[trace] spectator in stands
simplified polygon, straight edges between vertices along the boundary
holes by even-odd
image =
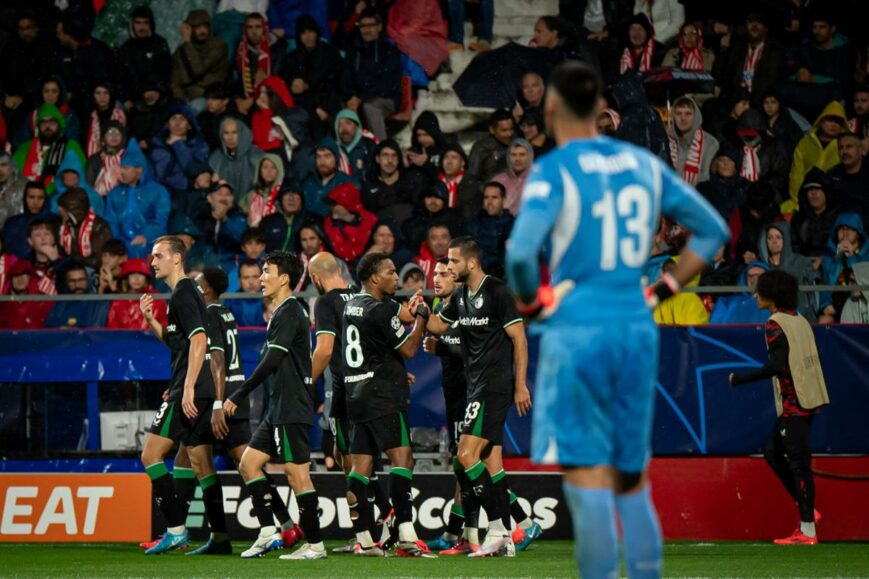
[[[803,136],[804,132],[793,116],[794,112],[782,104],[778,87],[773,87],[764,94],[762,105],[762,109],[766,118],[765,137],[771,137],[782,143],[790,156],[799,141]]]
[[[171,59],[171,92],[175,99],[188,102],[197,113],[205,109],[204,95],[206,87],[228,81],[229,63],[227,58],[228,48],[223,40],[212,35],[211,24],[211,17],[207,10],[197,9],[189,12],[182,28],[182,36],[183,44],[177,48]]]
[[[739,278],[738,285],[747,287],[751,290],[737,294],[729,294],[720,298],[716,302],[709,319],[709,324],[764,324],[771,314],[766,310],[759,308],[756,303],[753,294],[753,289],[756,285],[758,278],[770,269],[764,262],[756,261],[747,264]]]
[[[416,264],[422,269],[425,274],[426,283],[425,287],[428,289],[433,289],[433,278],[434,270],[437,260],[447,256],[450,241],[452,240],[452,235],[450,227],[446,224],[441,222],[432,222],[427,228],[425,241],[420,244],[418,253],[411,261]]]
[[[188,187],[185,191],[175,192],[172,196],[172,213],[176,215],[181,214],[193,219],[207,206],[206,196],[212,185],[217,179],[209,164],[205,161],[194,160],[187,169]]]
[[[324,200],[332,189],[343,183],[352,182],[352,178],[337,169],[340,156],[338,144],[331,137],[324,137],[318,144],[315,150],[315,172],[307,177],[302,184],[305,207],[308,212],[317,217],[321,218],[329,214],[329,207]]]
[[[262,300],[258,297],[226,299],[225,305],[233,312],[237,325],[241,327],[255,327],[264,325],[262,314]],[[260,294],[260,277],[262,273],[261,267],[256,260],[247,259],[241,262],[238,267],[238,280],[239,292]]]
[[[514,215],[505,208],[506,192],[504,185],[496,181],[490,181],[483,189],[483,195],[482,208],[474,219],[466,221],[464,225],[464,234],[471,236],[479,245],[484,253],[482,263],[485,272],[497,277],[504,277],[504,260],[506,248],[506,241],[509,237],[514,221]]]
[[[149,149],[149,156],[153,167],[155,179],[173,193],[185,190],[188,184],[187,169],[194,160],[204,161],[208,159],[208,145],[200,135],[194,112],[190,107],[182,103],[172,103],[167,110],[164,128],[152,139]]]
[[[281,69],[282,62],[287,52],[287,41],[275,35],[270,35],[265,17],[260,12],[250,12],[245,16],[243,24],[243,35],[236,49],[234,74],[237,96],[236,103],[241,114],[247,114],[257,97],[254,90],[264,79]]]
[[[494,14],[494,0],[481,0],[478,4],[478,21],[476,26],[478,37],[477,41],[468,45],[469,50],[477,52],[485,51],[490,48],[493,38]],[[465,4],[465,0],[447,0],[448,39],[448,50],[452,51],[459,50],[464,50]]]
[[[87,193],[82,188],[70,187],[63,193],[58,201],[58,210],[61,216],[61,224],[59,234],[60,244],[65,254],[86,264],[91,267],[96,267],[104,243],[113,237],[109,223],[97,214],[91,206]]]
[[[854,291],[850,295],[843,306],[840,319],[840,323],[859,324],[869,324],[869,292],[865,291]],[[857,263],[852,269],[852,277],[851,284],[860,285],[869,285],[869,263]]]
[[[171,217],[167,230],[167,234],[177,236],[183,243],[187,251],[184,261],[186,272],[199,271],[208,265],[207,261],[211,258],[209,250],[197,242],[202,238],[202,233],[197,226],[191,217],[185,214],[179,213]]]
[[[564,60],[579,60],[587,63],[596,69],[600,70],[597,51],[569,21],[557,16],[543,16],[535,23],[531,45],[541,51],[549,62],[556,64]],[[621,22],[619,26],[611,30],[621,31],[625,22]],[[608,12],[611,2],[602,2],[608,6],[603,11]],[[595,35],[589,35],[588,40],[596,40]],[[629,13],[625,11],[624,18],[628,17]],[[603,13],[600,20],[604,19]],[[617,17],[621,20],[621,16]]]
[[[741,261],[730,259],[727,245],[722,245],[716,253],[712,261],[706,267],[701,274],[699,286],[727,286],[735,284],[742,269]]]
[[[869,219],[869,160],[861,154],[861,142],[858,136],[853,133],[846,133],[839,136],[838,140],[838,149],[840,164],[832,168],[829,173],[832,188],[834,189],[839,207],[844,211],[858,213],[864,220]]]
[[[733,212],[742,205],[745,200],[747,187],[749,183],[745,178],[738,174],[738,165],[741,160],[738,151],[734,148],[726,146],[719,149],[710,167],[710,179],[698,185],[697,189],[719,212],[724,219],[728,219]]]
[[[57,229],[55,221],[41,220],[34,220],[28,225],[27,242],[31,249],[28,259],[33,266],[40,292],[46,294],[53,295],[57,293],[57,283],[61,273],[69,263],[69,259],[64,255],[57,242]]]
[[[672,67],[686,70],[711,72],[715,61],[715,53],[703,45],[703,30],[693,22],[684,22],[678,30],[678,46],[668,50],[662,62],[662,67]],[[662,42],[667,43],[659,37]]]
[[[321,251],[325,251],[333,253],[330,241],[320,226],[315,223],[307,223],[299,229],[298,244],[302,254],[302,258],[305,262]]]
[[[165,233],[170,207],[170,195],[163,186],[152,180],[145,157],[135,142],[130,142],[121,160],[119,183],[107,196],[105,218],[112,228],[113,236],[125,242],[130,257],[144,257],[149,255],[154,239]]]
[[[304,200],[299,186],[295,183],[290,183],[281,189],[277,199],[278,210],[262,219],[260,226],[264,236],[266,245],[266,251],[270,252],[275,250],[288,251],[297,251],[296,242],[299,230],[308,219],[304,206]]]
[[[56,56],[55,70],[65,81],[70,94],[70,104],[82,118],[87,112],[88,104],[91,100],[91,93],[95,84],[102,78],[115,78],[115,55],[113,50],[103,42],[91,37],[91,26],[76,15],[72,15],[57,23],[56,34],[59,47]]]
[[[101,294],[108,293],[114,293],[118,290],[117,285],[117,281],[122,264],[127,260],[127,253],[126,246],[122,240],[114,238],[105,242],[99,255],[99,270],[95,272],[97,278],[92,280],[92,284],[96,289],[97,293]]]
[[[799,200],[799,208],[793,217],[791,223],[793,234],[793,248],[795,252],[817,259],[825,253],[833,225],[839,213],[835,195],[831,186],[830,180],[824,172],[814,167],[808,173],[801,188]],[[816,270],[820,262],[816,260]]]
[[[88,198],[90,207],[100,216],[104,215],[105,211],[105,204],[104,197],[99,195],[86,181],[84,171],[78,159],[75,155],[66,155],[66,156],[57,171],[55,183],[55,193],[51,196],[50,203],[51,209],[54,214],[58,212],[58,202],[60,197],[70,188],[79,188],[84,190]]]
[[[338,168],[342,171],[353,177],[357,183],[361,183],[370,171],[376,148],[376,142],[364,134],[361,122],[358,115],[351,109],[342,109],[337,115],[335,121],[335,137],[341,150],[342,158]],[[343,163],[346,157],[346,165]]]
[[[377,221],[377,217],[363,207],[358,187],[352,183],[345,183],[334,188],[327,196],[327,203],[331,205],[331,213],[324,220],[323,229],[332,244],[335,255],[351,265],[363,254],[374,227]]]
[[[821,114],[816,120],[811,131],[800,140],[795,150],[790,172],[789,183],[789,199],[782,204],[782,213],[791,213],[797,209],[798,197],[799,190],[809,170],[815,166],[825,171],[829,171],[840,162],[838,151],[838,136],[848,128],[843,105],[833,100],[825,108]]]
[[[504,186],[506,193],[504,208],[511,212],[514,216],[518,213],[521,202],[522,191],[528,176],[534,159],[532,146],[525,139],[517,138],[512,141],[509,147],[509,157],[507,170],[499,173],[493,177],[492,181],[500,183]]]
[[[623,74],[629,70],[641,73],[647,73],[652,69],[660,66],[664,56],[665,48],[655,37],[655,30],[646,14],[640,12],[631,17],[628,23],[625,46],[622,52],[619,64],[619,74]]]
[[[841,213],[834,224],[829,238],[827,250],[822,263],[822,283],[828,285],[848,285],[851,280],[851,274],[856,264],[869,261],[869,253],[865,249],[866,237],[861,217],[854,213]],[[845,302],[848,298],[847,292],[822,292],[819,297],[819,308],[818,323],[832,323],[838,320]]]
[[[31,249],[27,243],[27,233],[30,223],[35,220],[49,220],[54,217],[50,211],[49,204],[46,197],[45,187],[41,182],[29,181],[25,186],[22,202],[22,211],[6,220],[2,231],[3,247],[10,253],[20,258],[27,258]]]
[[[692,292],[680,292],[679,294],[663,302],[653,310],[653,316],[656,323],[660,325],[691,326],[702,325],[709,323],[709,314],[700,296]],[[661,267],[661,274],[672,272],[675,268],[680,256],[676,255],[670,257],[664,261]],[[695,287],[699,285],[701,275],[697,275],[687,282],[685,287]]]
[[[55,106],[65,121],[64,134],[68,139],[79,141],[81,137],[81,124],[78,115],[73,111],[68,102],[69,98],[66,85],[61,77],[57,75],[51,75],[42,82],[39,95],[34,107],[28,113],[25,120],[20,124],[19,129],[11,138],[13,145],[17,146],[26,140],[31,139],[37,134],[38,124],[38,114],[43,104],[51,104]]]
[[[418,290],[426,290],[426,277],[424,272],[420,266],[412,262],[408,262],[399,270],[399,288],[404,291],[414,292]]]
[[[267,16],[271,30],[276,36],[283,38],[292,33],[298,27],[298,21],[307,15],[311,16],[322,30],[328,35],[327,19],[329,11],[327,9],[328,4],[318,0],[270,0]]]
[[[121,159],[125,150],[126,142],[126,129],[120,122],[109,120],[106,125],[101,137],[100,150],[88,158],[85,168],[85,181],[101,198],[104,205],[104,199],[108,194],[119,182]]]
[[[11,268],[18,260],[16,256],[5,251],[3,244],[2,236],[0,236],[0,295],[9,293],[8,283],[11,281],[9,277]]]
[[[241,199],[239,203],[240,210],[247,215],[247,222],[252,227],[258,226],[263,218],[280,210],[276,203],[284,181],[283,161],[276,155],[267,152],[256,164],[252,190],[248,191]]]
[[[442,156],[441,171],[439,179],[446,187],[448,195],[447,207],[456,210],[463,219],[471,218],[477,214],[482,202],[482,185],[474,176],[465,173],[467,158],[461,146],[457,143],[450,143],[445,148]]]
[[[223,83],[206,88],[204,95],[206,104],[205,109],[197,115],[197,121],[203,138],[207,143],[211,152],[222,146],[221,133],[221,126],[223,121],[228,118],[241,119],[242,117],[238,110],[234,101],[230,97],[229,89]]]
[[[398,226],[389,219],[379,221],[375,226],[373,230],[365,253],[383,253],[387,254],[399,270],[407,263],[411,260],[412,256],[410,252],[405,246],[403,237]]]
[[[656,40],[664,45],[671,45],[681,31],[682,24],[685,20],[685,9],[680,1],[674,0],[636,0],[634,8],[635,15],[641,13],[645,15],[653,26]]]
[[[15,18],[16,32],[4,47],[4,66],[0,68],[0,92],[3,96],[2,111],[11,126],[17,126],[28,110],[36,105],[41,91],[41,83],[49,74],[52,68],[53,45],[40,37],[40,27],[34,14],[26,11]]]
[[[366,9],[359,16],[357,23],[360,38],[347,52],[341,79],[341,89],[347,108],[358,112],[360,109],[368,127],[379,141],[387,138],[385,119],[398,109],[401,103],[401,81],[402,71],[400,51],[382,37],[383,23],[382,17],[376,10]]]
[[[306,112],[301,108],[296,106],[292,96],[283,80],[276,76],[272,76],[265,79],[257,88],[256,110],[253,114],[251,122],[254,144],[263,151],[276,154],[282,159],[287,175],[295,179],[302,178],[310,168],[305,165],[308,157],[307,150],[311,146],[310,127],[310,120]]]
[[[411,215],[420,187],[420,174],[404,170],[402,163],[402,152],[397,142],[390,138],[378,144],[375,150],[374,165],[363,186],[362,193],[362,201],[365,208],[374,213],[380,218],[392,219],[399,224],[405,222]]]
[[[781,269],[797,279],[800,284],[810,285],[815,282],[816,277],[812,262],[806,257],[793,251],[792,244],[790,223],[783,221],[769,224],[765,227],[758,242],[759,254],[759,260],[767,264],[770,270]],[[799,312],[810,321],[814,321],[817,309],[817,304],[813,294],[802,292],[799,297]]]
[[[21,144],[16,151],[14,157],[20,174],[29,180],[43,180],[46,184],[46,191],[49,195],[54,193],[54,187],[53,180],[60,165],[68,153],[77,156],[80,164],[84,165],[85,159],[83,152],[77,142],[68,138],[64,131],[65,121],[59,110],[53,105],[46,103],[41,106],[37,115],[37,132],[34,138]]]
[[[756,260],[758,251],[757,243],[764,225],[781,219],[778,206],[775,202],[775,193],[768,183],[763,180],[750,184],[746,192],[746,201],[730,215],[729,224],[731,235],[731,256],[735,259],[740,260],[746,264]]]
[[[671,161],[674,168],[684,181],[692,185],[698,184],[708,180],[711,163],[720,147],[717,139],[702,128],[702,114],[695,101],[688,96],[678,97],[674,103],[673,112],[668,124],[669,141]]]
[[[430,182],[437,180],[441,167],[442,157],[447,144],[445,137],[441,131],[438,118],[433,111],[423,111],[417,118],[413,126],[411,141],[411,147],[407,150],[405,159],[406,165],[412,169],[417,170]]]
[[[59,301],[54,303],[48,315],[44,325],[47,328],[57,328],[72,329],[81,328],[104,327],[106,322],[110,305],[109,301]],[[86,268],[82,263],[73,262],[66,269],[64,273],[64,294],[83,295],[92,293]]]
[[[257,227],[251,227],[243,232],[240,239],[240,244],[241,254],[237,256],[231,266],[227,268],[226,273],[228,277],[228,287],[226,291],[231,292],[237,292],[241,288],[238,284],[239,270],[240,263],[252,260],[261,265],[265,256],[266,246],[265,238],[262,230]]]
[[[0,230],[2,230],[3,226],[8,218],[21,213],[25,186],[27,182],[24,178],[19,176],[16,164],[8,152],[0,150]]]
[[[498,109],[490,116],[488,126],[489,134],[485,136],[474,144],[471,150],[468,162],[467,172],[480,182],[486,182],[499,172],[505,170],[507,166],[508,147],[515,135],[515,127],[511,112],[506,109]]]
[[[118,277],[118,293],[125,294],[132,294],[136,299],[120,299],[112,300],[107,316],[106,329],[147,329],[148,325],[139,307],[139,297],[145,293],[157,293],[151,285],[152,277],[151,269],[143,258],[126,260],[121,267]],[[164,326],[167,322],[167,303],[162,300],[155,300],[153,304],[153,316]]]
[[[128,141],[137,140],[140,150],[147,151],[151,141],[165,126],[165,120],[169,105],[169,100],[165,83],[157,79],[144,78],[141,82],[142,89],[137,95],[129,112],[128,119]]]
[[[115,99],[114,87],[108,81],[98,81],[94,86],[88,125],[86,132],[85,145],[85,153],[88,158],[100,151],[104,134],[110,121],[114,121],[126,127],[126,113],[120,102]]]
[[[153,13],[148,6],[142,5],[134,8],[131,13],[130,28],[130,37],[118,50],[118,59],[120,78],[120,95],[129,111],[132,107],[133,102],[143,91],[142,78],[161,79],[164,83],[168,81],[169,72],[171,68],[171,55],[166,40],[157,33]]]
[[[518,124],[523,117],[529,112],[533,110],[542,111],[545,99],[546,89],[545,83],[541,75],[535,72],[527,72],[522,77],[517,95],[517,101],[512,110],[514,121]]]
[[[461,221],[456,212],[448,207],[448,193],[446,187],[443,183],[439,182],[424,191],[422,202],[415,207],[413,215],[403,226],[404,235],[408,242],[408,246],[412,251],[423,243],[426,238],[429,226],[434,223],[444,224],[453,232],[458,233],[461,229]]]
[[[248,192],[255,183],[259,165],[263,158],[263,152],[253,145],[252,132],[240,119],[229,117],[223,120],[220,126],[221,141],[220,148],[213,150],[208,159],[210,165],[219,178],[227,182],[240,197]],[[277,164],[281,166],[281,174],[283,168],[280,159],[275,157]]]
[[[740,142],[742,150],[742,157],[739,171],[740,175],[750,182],[756,182],[761,179],[767,181],[776,193],[776,200],[779,204],[787,198],[788,179],[790,164],[790,157],[786,147],[765,131],[766,125],[763,114],[752,108],[748,108],[738,117],[736,125],[736,135]]]
[[[618,78],[612,86],[612,93],[618,109],[621,119],[614,136],[619,139],[649,150],[669,165],[671,161],[669,143],[667,133],[659,115],[649,104],[641,76],[633,73],[627,73]]]
[[[529,110],[520,120],[519,125],[521,136],[531,144],[533,148],[534,157],[538,158],[555,148],[555,141],[547,135],[542,112],[538,109],[536,110]],[[614,132],[618,127],[615,117],[610,117],[614,124],[612,132],[602,132],[609,136],[614,136]],[[610,113],[615,114],[611,109],[605,109]]]
[[[241,236],[247,227],[244,215],[239,212],[235,205],[233,190],[229,184],[219,181],[213,185],[205,198],[209,206],[199,213],[195,220],[196,226],[204,234],[199,243],[202,248],[211,259],[206,261],[206,265],[215,267],[214,261],[218,261],[221,267],[228,267],[239,251],[239,244]]]
[[[850,130],[861,139],[862,151],[863,156],[869,155],[869,85],[860,85],[854,91],[852,102],[855,115],[849,122]],[[869,49],[863,51],[869,53]],[[869,62],[869,57],[866,61]]]
[[[746,18],[746,37],[724,47],[717,63],[722,66],[714,73],[717,83],[721,88],[722,97],[728,99],[744,90],[751,94],[751,98],[753,106],[760,106],[762,97],[771,88],[779,84],[785,75],[785,57],[784,48],[773,38],[769,34],[769,16],[761,11],[751,11]],[[731,42],[728,34],[726,42]]]
[[[31,301],[18,303],[14,302],[0,303],[0,328],[9,329],[39,329],[43,327],[52,305],[51,302]],[[9,276],[11,281],[9,293],[13,295],[38,295],[42,293],[39,289],[33,266],[26,258],[18,261],[10,267]]]

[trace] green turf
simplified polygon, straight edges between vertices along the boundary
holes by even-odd
[[[275,552],[258,560],[242,560],[236,557],[185,557],[181,551],[147,558],[136,546],[124,544],[47,545],[27,544],[0,544],[0,576],[39,577],[75,576],[82,577],[175,577],[306,576],[355,578],[360,577],[459,577],[484,576],[515,577],[562,577],[575,576],[570,543],[565,541],[540,541],[527,552],[518,554],[515,559],[493,559],[441,558],[437,560],[391,558],[385,559],[363,559],[347,555],[332,555],[325,561],[281,561]],[[778,547],[764,543],[698,543],[676,542],[666,544],[665,575],[687,577],[796,577],[824,576],[869,577],[869,544],[827,543],[812,547]],[[236,554],[248,545],[236,544]]]

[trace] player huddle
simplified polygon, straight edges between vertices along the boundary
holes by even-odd
[[[541,528],[528,517],[509,488],[501,453],[504,425],[511,404],[524,416],[532,407],[526,382],[527,348],[523,320],[505,284],[481,271],[481,248],[470,238],[457,238],[435,270],[438,311],[434,316],[419,291],[405,305],[392,298],[399,284],[395,265],[386,254],[369,253],[360,260],[357,271],[362,290],[352,290],[341,277],[336,259],[329,253],[318,254],[308,263],[307,274],[320,294],[315,307],[316,345],[312,352],[307,311],[291,292],[303,275],[303,265],[295,254],[275,251],[266,258],[260,280],[263,294],[275,308],[268,324],[265,353],[255,370],[245,381],[239,360],[237,332],[232,314],[218,302],[228,283],[221,270],[206,270],[193,281],[183,274],[184,245],[171,235],[156,240],[153,250],[154,273],[172,288],[166,328],[153,319],[151,296],[143,296],[139,304],[152,330],[171,350],[172,379],[143,447],[142,460],[151,479],[155,501],[168,527],[160,539],[142,545],[148,555],[188,547],[190,537],[183,523],[198,480],[211,533],[205,544],[187,554],[232,554],[224,517],[222,491],[213,467],[213,447],[220,444],[238,465],[260,527],[259,536],[241,557],[258,557],[306,539],[299,549],[281,559],[319,559],[327,556],[319,525],[317,492],[311,480],[308,435],[316,408],[315,384],[322,375],[327,379],[328,416],[339,460],[347,476],[347,497],[355,534],[349,545],[333,550],[367,556],[436,557],[434,550],[443,555],[512,556],[540,535]],[[451,433],[457,489],[447,530],[429,545],[418,538],[413,521],[412,486],[414,462],[407,417],[412,379],[403,362],[416,355],[427,331],[425,351],[440,356],[444,367],[444,393]],[[281,464],[297,500],[300,520],[296,526],[264,467],[270,462]],[[251,435],[248,395],[270,377],[273,382],[265,418]],[[390,462],[388,492],[376,477],[382,452]],[[180,444],[172,474],[163,461],[175,444]],[[478,524],[481,506],[490,520],[483,538]],[[505,371],[505,360],[510,360],[512,371]],[[518,524],[511,533],[511,516]]]

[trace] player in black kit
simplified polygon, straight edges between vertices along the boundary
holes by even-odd
[[[172,478],[164,462],[175,443],[184,443],[194,472],[202,489],[206,514],[212,533],[208,542],[201,548],[200,553],[231,553],[224,514],[222,490],[213,466],[212,449],[211,413],[216,394],[210,367],[205,365],[207,344],[205,303],[198,286],[184,274],[183,261],[187,249],[179,237],[165,236],[155,240],[152,251],[152,264],[156,278],[164,281],[172,290],[167,312],[168,324],[165,328],[153,317],[153,298],[147,293],[140,298],[140,308],[151,330],[171,350],[171,377],[168,392],[147,434],[141,458],[152,483],[153,495],[167,525],[167,530],[160,541],[146,550],[145,554],[158,554],[186,546],[190,541],[184,523],[184,510],[175,492]]]
[[[261,526],[259,537],[241,557],[257,557],[282,546],[282,539],[273,523],[271,505],[272,491],[262,470],[269,461],[282,464],[298,503],[300,525],[308,541],[292,554],[282,555],[282,559],[321,559],[327,556],[321,536],[318,514],[318,498],[310,477],[310,450],[308,442],[308,432],[313,422],[315,395],[311,379],[311,349],[308,317],[303,307],[291,292],[303,274],[303,267],[298,257],[288,252],[274,251],[266,258],[260,279],[263,295],[277,305],[267,327],[267,353],[250,377],[224,404],[225,413],[231,418],[248,394],[274,373],[273,390],[267,416],[254,433],[242,457],[239,469],[252,499],[253,510]]]
[[[511,535],[504,522],[509,511],[508,491],[501,454],[504,426],[509,408],[514,402],[521,417],[531,409],[530,395],[525,381],[527,365],[527,344],[522,317],[517,310],[514,299],[502,281],[484,274],[481,266],[482,250],[471,237],[459,237],[451,241],[448,252],[449,270],[463,285],[456,289],[446,306],[428,321],[428,331],[441,336],[457,321],[459,326],[469,389],[463,429],[459,444],[458,459],[464,471],[459,474],[463,500],[473,494],[489,517],[488,533],[480,549],[468,556],[511,555],[516,551]],[[513,361],[513,368],[504,365]]]
[[[394,263],[386,254],[376,252],[363,255],[358,265],[357,274],[364,290],[352,298],[344,308],[344,357],[348,415],[352,425],[350,448],[353,466],[349,476],[350,490],[356,498],[359,515],[354,523],[361,554],[384,554],[374,543],[369,532],[371,518],[367,487],[375,453],[382,449],[390,459],[390,492],[399,534],[396,554],[409,557],[433,557],[425,543],[418,539],[412,520],[412,480],[414,464],[406,415],[410,397],[408,377],[403,360],[414,356],[420,343],[430,311],[418,291],[409,301],[408,312],[416,317],[412,330],[407,332],[400,318],[402,306],[390,297],[397,289],[398,277]]]

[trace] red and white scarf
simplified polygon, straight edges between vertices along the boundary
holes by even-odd
[[[22,172],[22,175],[29,180],[40,180],[46,185],[50,185],[54,179],[54,173],[61,163],[66,150],[66,140],[61,138],[47,147],[43,146],[39,138],[33,138],[27,153]]]
[[[95,110],[91,112],[89,129],[86,146],[86,156],[89,157],[101,151],[101,144],[102,134],[100,126],[99,113]],[[126,127],[126,114],[120,106],[115,105],[112,110],[110,119],[117,121]]]
[[[257,52],[256,69],[252,70],[250,64],[250,52],[251,48],[245,37],[239,43],[236,55],[236,65],[239,72],[242,83],[245,98],[251,98],[258,83],[263,79],[271,76],[271,62],[269,42],[269,34],[266,20],[263,18],[264,35]]]
[[[682,55],[681,69],[690,70],[702,71],[706,68],[702,52],[703,42],[702,30],[697,29],[697,43],[695,48],[689,48],[685,46],[682,34],[679,35],[678,45]]]
[[[628,70],[632,70],[636,69],[639,72],[648,72],[651,68],[654,45],[654,37],[650,37],[643,47],[640,57],[638,69],[636,60],[638,56],[634,51],[633,47],[628,47],[624,49],[620,61],[620,74],[624,74]]]
[[[760,162],[757,150],[757,148],[747,145],[743,145],[743,157],[741,166],[740,175],[750,182],[757,182],[760,177]]]
[[[75,238],[77,249],[80,256],[86,258],[92,256],[92,237],[94,224],[96,215],[94,211],[90,209],[78,227]],[[72,245],[73,239],[72,230],[68,221],[65,221],[61,227],[60,232],[60,243],[67,255],[75,255],[72,251]]]
[[[338,161],[338,170],[343,173],[347,174],[349,176],[353,176],[353,170],[348,156],[343,147],[339,145],[340,158]],[[367,129],[363,128],[361,131],[361,137],[371,139],[375,144],[379,144],[379,139]]]
[[[445,184],[448,192],[448,202],[447,204],[449,208],[454,208],[457,206],[458,196],[458,189],[463,177],[464,171],[459,170],[453,180],[448,180],[447,176],[442,172],[439,177],[439,180]]]
[[[741,86],[751,92],[754,78],[757,66],[762,56],[764,46],[763,42],[755,48],[749,46],[743,65]]]
[[[95,180],[94,188],[97,193],[102,196],[106,196],[119,182],[121,158],[125,150],[123,148],[115,154],[111,155],[104,153],[100,153],[100,160],[102,167]]]
[[[695,185],[700,175],[705,137],[703,129],[697,129],[691,141],[689,151],[683,168],[681,174],[682,179],[688,184]],[[675,137],[669,137],[670,153],[673,166],[678,168],[678,143]]]
[[[282,184],[278,183],[270,190],[266,198],[255,192],[252,196],[248,213],[248,222],[253,226],[258,225],[264,217],[272,214],[276,212],[275,203]]]

